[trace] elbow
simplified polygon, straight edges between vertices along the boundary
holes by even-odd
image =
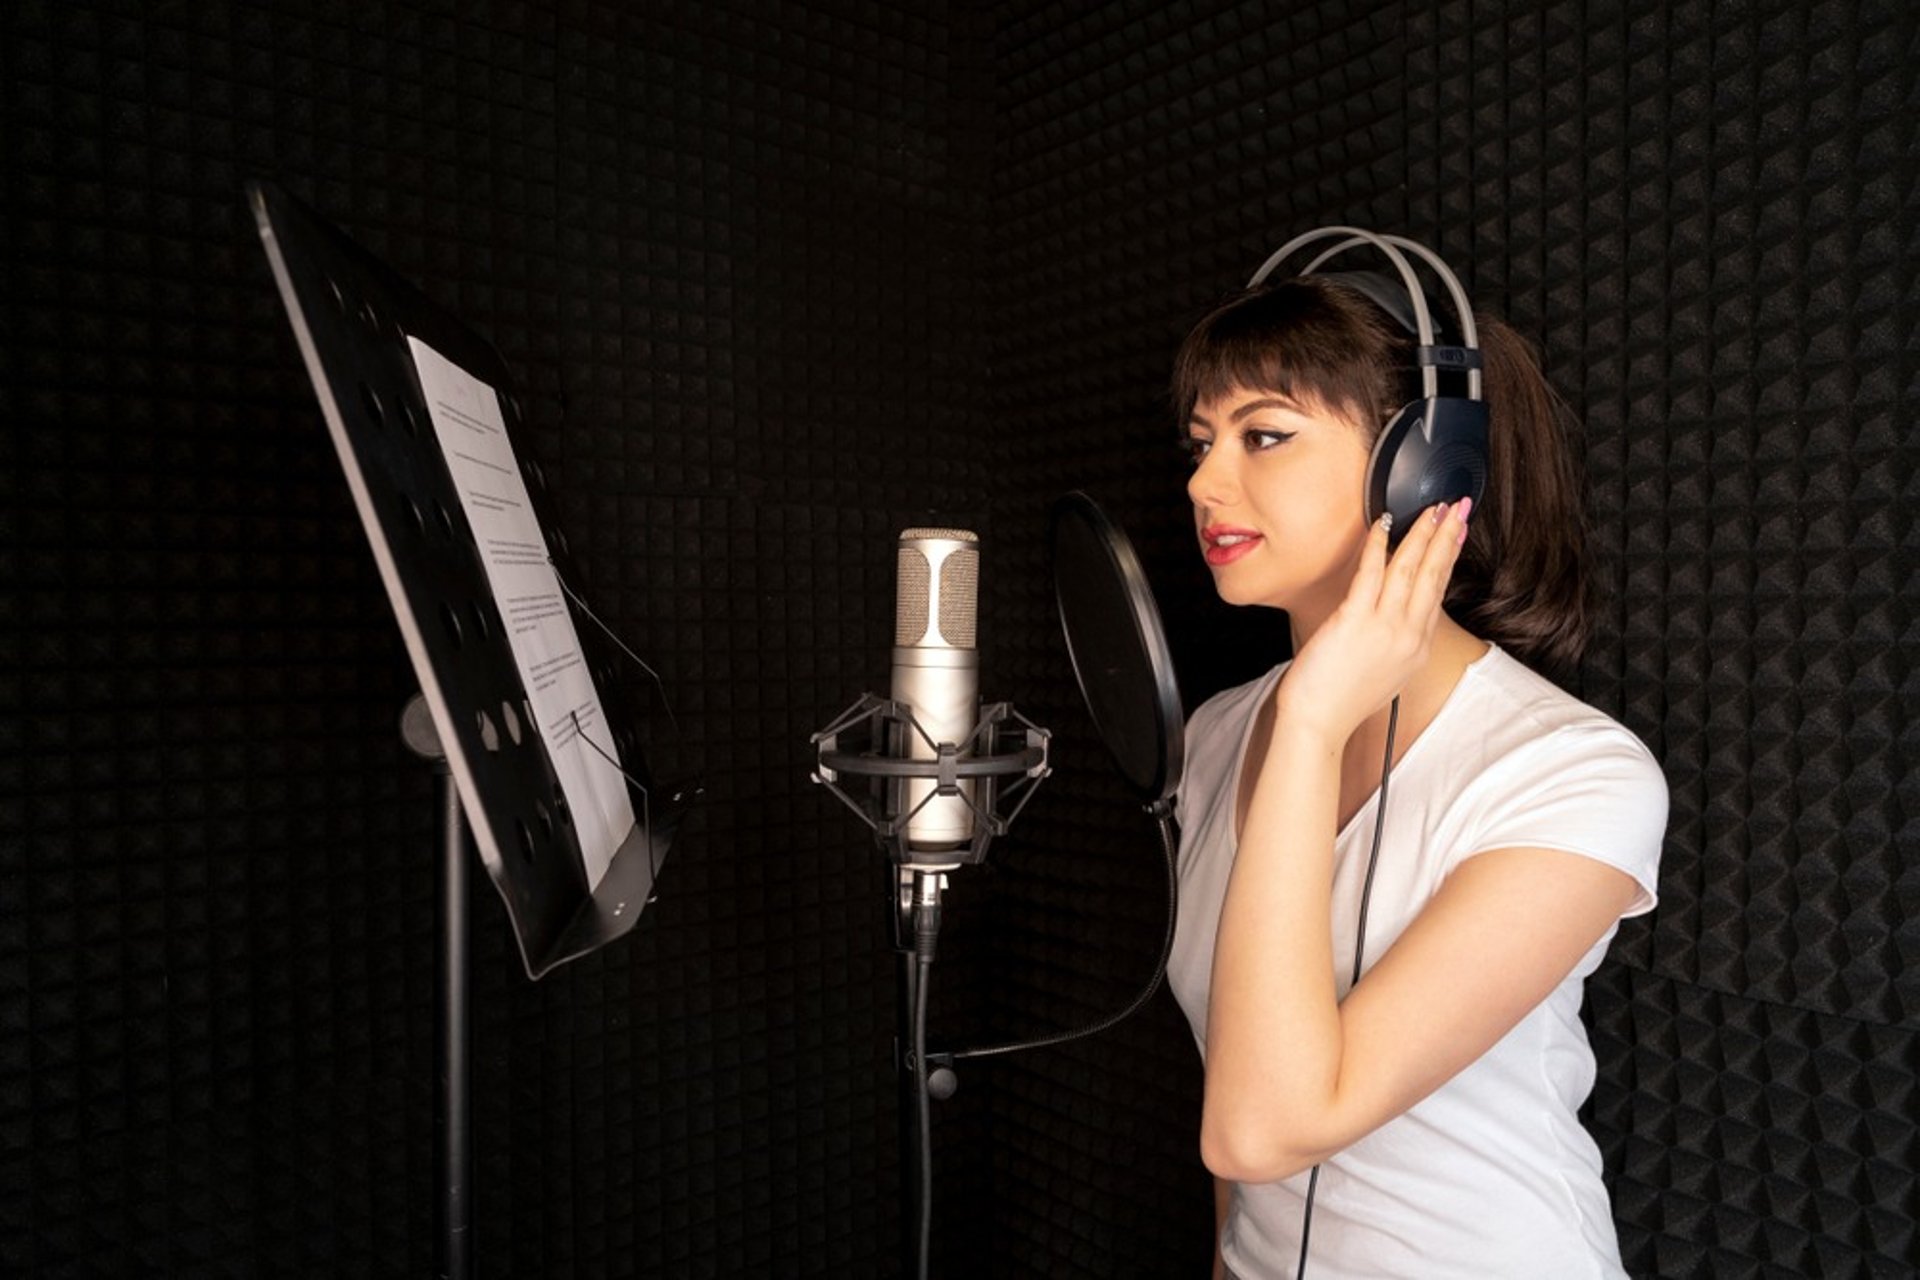
[[[1278,1181],[1308,1170],[1323,1158],[1323,1154],[1306,1150],[1290,1142],[1267,1126],[1217,1118],[1210,1110],[1203,1115],[1201,1138],[1201,1158],[1206,1167],[1215,1177],[1239,1183],[1265,1183]]]

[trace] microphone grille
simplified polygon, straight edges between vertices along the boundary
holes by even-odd
[[[967,530],[948,528],[918,527],[904,530],[898,535],[901,541],[925,540],[954,541],[977,543],[979,539],[977,533]]]
[[[897,646],[969,649],[976,648],[979,559],[979,535],[966,529],[910,527],[899,535],[896,565],[897,601],[895,642]]]
[[[941,563],[938,629],[953,647],[968,649],[976,648],[979,551],[967,549],[951,553]]]
[[[900,646],[913,646],[920,643],[927,630],[931,584],[931,566],[926,556],[916,548],[903,545],[897,549],[897,596],[895,645]]]

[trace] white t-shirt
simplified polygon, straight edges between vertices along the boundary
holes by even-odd
[[[1597,1147],[1575,1118],[1595,1079],[1594,1060],[1579,1016],[1584,984],[1614,935],[1611,928],[1552,993],[1478,1060],[1421,1102],[1324,1163],[1314,1201],[1308,1274],[1314,1280],[1378,1278],[1557,1280],[1624,1277]],[[1367,969],[1388,949],[1462,860],[1479,851],[1521,846],[1564,849],[1624,870],[1642,889],[1627,916],[1651,910],[1669,797],[1661,769],[1636,736],[1495,648],[1470,665],[1436,717],[1393,769],[1363,955]],[[1210,974],[1218,920],[1235,852],[1235,798],[1243,754],[1256,711],[1285,666],[1215,697],[1192,715],[1187,734],[1187,762],[1176,811],[1182,832],[1178,925],[1167,978],[1204,1051]],[[1229,1272],[1242,1280],[1289,1280],[1295,1274],[1308,1174],[1273,1184],[1237,1184],[1221,1242]],[[1370,799],[1336,837],[1331,923],[1340,994],[1345,995],[1377,802]]]

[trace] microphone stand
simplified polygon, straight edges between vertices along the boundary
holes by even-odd
[[[930,974],[941,920],[940,896],[949,872],[984,861],[993,837],[1005,833],[1051,769],[1048,761],[1049,731],[1034,725],[1005,702],[986,705],[965,744],[934,743],[906,703],[866,694],[814,737],[818,764],[812,777],[853,810],[870,829],[895,866],[894,944],[902,959],[896,1043],[902,1120],[903,1192],[914,1210],[904,1215],[906,1274],[929,1280],[932,1217],[931,1101],[952,1096],[958,1079],[946,1060],[932,1064],[926,1049],[926,1015]],[[914,847],[908,831],[910,819],[936,797],[962,797],[974,814],[974,834],[968,843],[951,847]],[[907,759],[898,748],[912,732],[936,752],[933,759]],[[909,779],[932,779],[936,787],[911,808],[903,810]],[[838,785],[844,776],[868,779],[868,795],[858,800]],[[865,728],[866,750],[842,750],[840,738]],[[1016,801],[1004,818],[994,810],[999,799]],[[1002,797],[1000,780],[1013,779]],[[1009,735],[1019,735],[1014,745],[1000,741]]]

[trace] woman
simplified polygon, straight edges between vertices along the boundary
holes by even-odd
[[[1380,305],[1337,277],[1307,276],[1253,289],[1216,309],[1186,339],[1175,366],[1175,400],[1194,467],[1188,486],[1203,553],[1223,600],[1286,610],[1295,656],[1260,678],[1212,698],[1192,716],[1178,817],[1182,828],[1180,919],[1170,982],[1199,1039],[1206,1066],[1201,1153],[1220,1186],[1219,1273],[1237,1277],[1524,1277],[1623,1277],[1597,1149],[1575,1117],[1593,1082],[1594,1062],[1578,1013],[1583,987],[1622,918],[1651,910],[1668,797],[1660,768],[1632,734],[1533,671],[1577,659],[1589,625],[1578,479],[1552,396],[1521,339],[1497,322],[1479,321],[1491,429],[1485,497],[1423,512],[1390,555],[1388,520],[1367,521],[1363,498],[1372,441],[1409,393],[1415,339]],[[1389,803],[1376,795],[1391,740]]]

